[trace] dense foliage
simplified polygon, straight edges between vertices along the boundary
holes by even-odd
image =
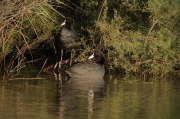
[[[108,1],[106,0],[101,3],[101,7],[95,21],[94,28],[90,27],[90,35],[94,40],[98,44],[95,44],[103,49],[108,50],[108,57],[109,65],[113,66],[111,68],[118,67],[124,68],[126,72],[147,72],[155,74],[159,74],[163,75],[171,71],[175,68],[179,68],[175,65],[178,63],[180,50],[179,44],[180,42],[179,32],[179,28],[180,22],[179,23],[180,14],[178,9],[180,8],[180,1],[175,1],[167,0],[166,2],[157,0],[142,0],[128,1]],[[102,13],[100,12],[103,8]]]
[[[107,54],[107,64],[110,69],[123,69],[127,72],[138,72],[158,74],[165,74],[174,70],[175,65],[178,64],[180,52],[180,37],[179,33],[180,29],[180,11],[179,13],[180,5],[180,1],[178,0],[133,0],[75,0],[21,0],[17,1],[7,0],[1,0],[0,5],[0,11],[1,15],[0,28],[1,37],[0,44],[0,62],[3,63],[8,55],[13,53],[7,69],[14,70],[20,69],[24,67],[23,63],[27,62],[24,53],[29,52],[33,56],[36,52],[32,51],[39,49],[41,44],[48,43],[50,47],[54,47],[53,42],[54,37],[60,28],[58,24],[63,20],[63,17],[69,16],[73,18],[75,22],[75,29],[78,33],[81,39],[81,43],[78,49],[76,49],[77,53],[81,52],[78,57],[81,61],[91,49],[98,47]],[[18,60],[18,64],[14,65],[15,60]]]

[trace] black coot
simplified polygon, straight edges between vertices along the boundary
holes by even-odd
[[[65,72],[72,78],[103,78],[105,73],[104,65],[105,59],[104,55],[100,50],[96,49],[95,48],[94,53],[88,58],[90,59],[94,58],[96,62],[83,63],[79,63],[72,66],[68,69]]]
[[[58,49],[61,49],[61,58],[59,64],[60,65],[61,65],[63,54],[63,50],[72,50],[76,45],[76,44],[79,40],[79,38],[76,32],[73,28],[73,23],[74,23],[72,19],[67,17],[63,23],[61,24],[62,28],[58,38],[55,40],[55,44]],[[72,62],[72,55],[71,53],[70,60],[70,66]]]

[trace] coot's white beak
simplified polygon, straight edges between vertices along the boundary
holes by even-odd
[[[89,59],[95,58],[94,57],[94,53],[88,58]]]
[[[60,25],[62,26],[66,24],[66,20]]]

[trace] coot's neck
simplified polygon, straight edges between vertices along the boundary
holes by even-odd
[[[64,27],[71,29],[73,28],[73,25],[71,24],[66,24]]]
[[[66,28],[70,30],[74,27],[71,25],[65,25],[64,28]]]
[[[105,62],[105,58],[103,56],[101,59],[97,61],[97,63],[103,65]]]

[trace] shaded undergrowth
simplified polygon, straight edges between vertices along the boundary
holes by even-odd
[[[180,38],[179,31],[180,25],[179,21],[180,15],[179,10],[180,6],[180,2],[168,0],[165,2],[162,0],[134,0],[120,1],[94,0],[90,1],[86,0],[82,1],[78,0],[76,1],[70,0],[66,1],[56,0],[22,0],[18,1],[6,0],[1,0],[0,5],[0,11],[1,15],[0,28],[1,37],[0,44],[0,62],[5,72],[4,77],[6,77],[13,72],[18,72],[27,65],[25,64],[37,61],[43,58],[42,53],[46,50],[50,50],[54,52],[55,55],[56,51],[53,41],[60,29],[59,22],[63,21],[65,17],[69,16],[73,18],[75,22],[75,29],[80,37],[80,43],[76,50],[76,59],[79,61],[85,61],[90,51],[95,48],[101,49],[105,54],[107,59],[106,64],[108,70],[113,70],[120,69],[126,73],[148,74],[162,76],[174,71],[174,69],[180,69],[179,63],[180,49],[179,45],[180,43]],[[27,53],[30,58],[27,58]],[[38,54],[42,54],[39,57]]]

